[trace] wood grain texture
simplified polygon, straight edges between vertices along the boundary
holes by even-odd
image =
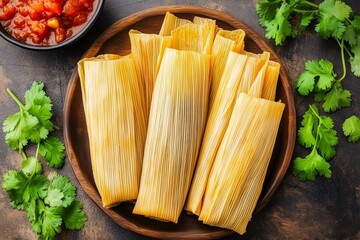
[[[81,94],[79,78],[75,70],[69,82],[64,108],[64,137],[69,159],[75,173],[82,187],[92,200],[116,222],[121,226],[146,236],[159,238],[174,239],[184,239],[217,238],[231,234],[228,230],[206,226],[199,222],[195,216],[190,216],[184,213],[180,217],[178,224],[160,222],[132,214],[133,204],[129,203],[124,203],[117,207],[106,209],[102,207],[102,201],[96,188],[92,174],[90,154]],[[131,28],[147,33],[158,33],[166,12],[170,11],[179,17],[191,19],[195,16],[208,17],[216,20],[218,26],[224,29],[242,29],[246,32],[245,45],[245,50],[257,53],[264,51],[270,52],[271,59],[281,63],[274,51],[249,27],[233,17],[218,11],[192,6],[168,6],[154,8],[142,11],[120,20],[111,26],[100,36],[83,56],[87,58],[107,53],[125,55],[130,53],[130,44],[128,33]],[[276,144],[262,193],[255,211],[260,211],[268,202],[278,186],[286,172],[290,162],[295,142],[295,107],[290,84],[283,67],[281,67],[277,95],[277,99],[285,103],[285,108]]]
[[[234,234],[222,238],[228,240],[261,239],[267,240],[290,239],[360,239],[360,149],[359,144],[349,144],[341,131],[341,125],[344,119],[354,114],[360,117],[360,80],[349,72],[343,82],[344,87],[352,92],[352,107],[343,109],[337,113],[329,114],[334,120],[339,139],[336,156],[331,160],[332,179],[319,178],[313,182],[301,182],[291,174],[292,162],[283,180],[265,207],[253,217],[245,235]],[[134,13],[154,7],[178,4],[199,6],[220,11],[230,15],[254,29],[260,36],[264,37],[264,30],[258,23],[255,7],[258,0],[162,0],[144,1],[122,0],[106,0],[103,12],[93,27],[83,38],[73,45],[62,49],[44,52],[29,51],[14,46],[0,38],[0,122],[2,123],[7,116],[17,111],[17,107],[6,92],[6,88],[11,88],[21,100],[25,91],[34,80],[42,80],[46,85],[46,91],[53,101],[54,122],[61,129],[55,133],[62,138],[63,118],[63,108],[68,84],[77,62],[104,31],[117,21]],[[296,79],[303,69],[306,60],[324,58],[333,62],[335,73],[342,75],[340,53],[336,42],[331,40],[323,40],[317,37],[312,23],[311,28],[303,32],[295,39],[289,39],[281,46],[276,46],[272,40],[263,40],[279,55],[291,84],[295,102],[297,124],[301,121],[302,115],[313,101],[313,97],[304,97],[299,95],[294,88]],[[75,176],[67,158],[65,164],[59,173],[68,176],[77,187],[78,198],[83,203],[88,219],[84,229],[80,231],[63,231],[56,239],[101,239],[114,240],[123,239],[144,240],[148,238],[120,227],[88,197]],[[4,191],[0,189],[0,239],[36,239],[36,234],[32,232],[26,213],[12,209]],[[0,174],[12,169],[19,169],[21,160],[20,155],[6,146],[3,132],[0,130]],[[346,3],[351,6],[355,14],[360,15],[360,5],[357,0],[347,0]],[[307,156],[308,150],[296,145],[293,156]],[[52,170],[45,167],[45,174]],[[33,153],[32,149],[28,149],[29,154]]]

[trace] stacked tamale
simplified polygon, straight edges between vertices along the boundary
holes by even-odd
[[[89,140],[92,166],[95,183],[106,208],[128,201],[136,200],[133,213],[159,220],[177,223],[183,209],[196,216],[206,224],[231,229],[241,234],[245,232],[260,195],[275,142],[284,107],[283,103],[275,101],[280,64],[272,61],[268,52],[252,53],[244,50],[245,32],[240,29],[230,31],[219,28],[214,20],[197,16],[192,20],[179,18],[167,12],[159,34],[149,34],[130,29],[131,54],[124,56],[109,54],[81,60],[78,65]]]

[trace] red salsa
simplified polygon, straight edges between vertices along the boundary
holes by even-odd
[[[93,10],[94,0],[0,0],[0,20],[4,29],[14,37],[23,42],[39,45],[53,45],[61,42],[70,37],[78,30],[80,25],[84,24]]]

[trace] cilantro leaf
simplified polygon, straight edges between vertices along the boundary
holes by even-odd
[[[11,202],[12,207],[20,210],[24,210],[27,206],[30,203],[31,199],[42,198],[47,195],[48,182],[47,178],[41,174],[37,175],[28,176],[22,171],[17,172],[15,171],[11,171],[4,174],[3,177],[3,188],[6,192]]]
[[[25,206],[24,207],[23,201],[23,197],[25,189],[28,179],[24,174],[23,172],[11,171],[7,171],[3,176],[3,182],[2,186],[9,198],[11,203],[11,206],[20,210],[23,210]]]
[[[29,109],[33,106],[42,106],[48,112],[47,116],[51,118],[51,112],[52,104],[50,99],[46,94],[44,90],[44,83],[38,81],[34,81],[32,84],[31,88],[25,92],[25,98],[26,104],[24,108]]]
[[[264,24],[266,28],[266,38],[275,40],[276,45],[281,45],[287,37],[293,37],[296,35],[296,31],[293,28],[290,21],[292,17],[291,14],[293,10],[294,6],[286,3],[287,2],[283,2],[280,8],[276,9],[276,13],[274,18],[266,22],[264,22]]]
[[[83,206],[82,205],[79,201],[75,200],[74,200],[71,205],[64,209],[63,216],[64,223],[66,228],[70,230],[81,229],[84,225],[87,220],[87,218],[85,214],[82,210]]]
[[[52,104],[50,98],[46,94],[44,90],[44,83],[34,81],[30,89],[25,93],[25,102],[26,100],[25,108],[30,114],[38,118],[40,124],[39,125],[37,131],[40,133],[38,138],[31,139],[33,142],[38,143],[41,139],[45,139],[49,132],[53,130],[54,126],[50,119],[51,119],[52,115]],[[34,135],[37,137],[38,135]]]
[[[316,141],[315,136],[316,138],[317,121],[317,117],[313,114],[312,109],[309,108],[305,113],[303,116],[303,119],[301,123],[301,127],[299,128],[298,135],[298,142],[303,146],[307,148],[309,148],[315,145]]]
[[[319,34],[321,36],[326,39],[330,37],[330,36],[336,39],[342,39],[343,35],[346,30],[345,24],[344,23],[345,19],[348,19],[352,10],[349,6],[342,2],[338,0],[324,0],[319,6],[319,14],[318,23],[315,29]]]
[[[46,206],[42,199],[35,199],[30,202],[29,206],[26,210],[29,219],[32,225],[33,231],[39,234],[39,239],[54,239],[55,235],[61,231],[62,217],[62,213],[63,209],[59,207],[54,207]]]
[[[351,70],[354,74],[355,76],[360,77],[360,56],[355,56],[357,57],[352,57],[349,59],[351,66]]]
[[[303,181],[308,180],[315,180],[316,176],[318,175],[323,176],[326,178],[330,178],[331,176],[330,164],[320,155],[318,153],[315,148],[314,148],[309,155],[308,155],[304,158],[297,157],[294,161],[293,174]]]
[[[11,170],[3,174],[3,179],[2,188],[6,191],[15,190],[21,188],[23,185],[25,181],[26,177],[22,177],[20,173],[14,170]]]
[[[40,161],[34,157],[29,157],[24,160],[23,159],[22,166],[22,172],[27,175],[38,174],[42,173],[42,167]]]
[[[350,24],[348,25],[344,34],[343,39],[349,43],[350,47],[354,47],[360,43],[360,35],[359,37],[360,29],[360,16],[354,16],[354,20],[350,20]]]
[[[61,217],[62,212],[62,208],[58,207],[51,207],[45,206],[45,208],[40,219],[41,220],[42,220],[41,228],[41,232],[40,239],[53,239],[56,235],[56,234],[61,232],[62,216]]]
[[[29,204],[26,210],[26,211],[28,218],[30,221],[31,222],[33,231],[39,234],[41,233],[42,223],[42,215],[45,209],[45,205],[42,199],[32,199]]]
[[[45,196],[44,202],[52,207],[57,207],[62,205],[63,201],[64,195],[59,189],[55,188],[51,189],[49,189],[46,198]]]
[[[51,136],[41,142],[39,147],[39,151],[40,155],[44,157],[45,160],[49,166],[55,168],[59,168],[63,166],[65,154],[65,147],[61,140],[55,137]]]
[[[351,104],[351,95],[350,91],[346,90],[343,89],[340,81],[335,81],[330,91],[321,93],[316,95],[316,100],[324,100],[323,107],[324,111],[329,112],[333,112],[340,109],[345,107],[349,107]]]
[[[326,0],[323,2],[328,2],[328,4],[325,8],[324,4],[323,6],[319,6],[320,12],[322,8],[325,12],[332,13],[338,20],[343,21],[349,18],[350,15],[352,11],[351,7],[339,0]],[[334,6],[332,6],[332,2],[334,2]]]
[[[296,87],[301,95],[307,95],[315,90],[317,91],[322,90],[326,90],[330,88],[335,80],[336,75],[333,71],[333,64],[326,60],[320,60],[318,61],[314,60],[310,60],[305,63],[305,68],[306,70],[302,73],[300,75],[296,82]]]
[[[335,156],[336,152],[334,147],[337,145],[338,141],[337,134],[335,130],[333,128],[333,121],[330,117],[326,117],[322,116],[320,120],[321,123],[318,129],[318,137],[319,135],[317,146],[321,154],[324,158],[328,160]]]
[[[347,136],[349,142],[358,142],[360,139],[360,120],[357,116],[353,115],[345,120],[342,126],[343,132],[345,136]]]
[[[28,180],[28,184],[26,186],[23,197],[24,201],[29,202],[30,198],[44,198],[47,194],[48,185],[49,183],[47,178],[43,175],[39,174],[32,177]]]
[[[300,27],[301,30],[303,30],[307,27],[308,27],[315,17],[315,14],[313,13],[303,13],[305,14],[301,14],[301,18],[299,27]]]
[[[64,196],[62,204],[65,207],[69,206],[75,198],[75,193],[76,189],[75,187],[70,181],[67,177],[63,176],[57,176],[53,178],[50,183],[49,189],[57,189],[61,191],[62,192]]]
[[[5,138],[6,142],[11,149],[16,150],[21,149],[26,146],[30,137],[30,130],[38,125],[38,119],[27,112],[21,109],[20,111],[14,114],[7,117],[3,123],[3,130],[5,134]]]
[[[281,5],[281,1],[264,0],[260,0],[258,4],[256,6],[256,11],[259,16],[259,21],[262,26],[265,26],[267,21],[268,21],[275,18],[277,7],[278,9]]]
[[[295,84],[295,86],[298,90],[298,92],[302,95],[307,95],[311,92],[313,92],[315,83],[315,78],[314,74],[308,71],[305,71],[301,73]]]

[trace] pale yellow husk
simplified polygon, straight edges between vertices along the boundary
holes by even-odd
[[[244,42],[245,32],[240,29],[231,31],[225,30],[221,30],[216,34],[212,48],[211,53],[212,57],[211,64],[211,74],[210,76],[211,82],[210,98],[209,103],[211,107],[213,103],[220,83],[220,82],[227,60],[230,51],[238,53],[242,53],[244,49]]]
[[[171,32],[172,40],[172,47],[179,50],[183,50],[194,51],[205,54],[210,54],[211,52],[213,42],[215,34],[216,28],[216,21],[204,18],[194,18],[195,23],[188,23],[180,26],[175,29]]]
[[[132,55],[139,70],[141,80],[143,84],[145,97],[146,108],[148,113],[150,109],[152,94],[157,73],[159,67],[161,62],[163,53],[166,47],[171,47],[171,37],[167,36],[166,37],[154,34],[147,34],[134,30],[130,30],[129,34],[131,45],[131,49]]]
[[[124,201],[133,200],[137,198],[139,186],[146,132],[146,128],[145,105],[142,93],[141,83],[131,55],[123,57],[108,54],[110,55],[102,55],[95,58],[87,58],[79,61],[78,67],[88,134],[92,167],[95,183],[102,199],[103,205],[106,208],[116,205]]]
[[[233,107],[237,96],[237,89],[241,80],[243,70],[246,64],[247,56],[233,52],[230,52],[226,64],[222,78],[220,82],[218,94],[217,94],[213,105],[209,113],[206,127],[196,168],[186,203],[185,208],[186,210],[199,216],[201,208],[202,201],[209,175],[211,169],[218,149],[227,128],[232,112]]]
[[[271,157],[284,107],[283,103],[271,101],[251,96],[247,94],[240,93],[235,105],[233,111],[228,127],[220,146],[210,174],[199,219],[207,224],[230,229],[242,234],[246,231],[247,224],[250,220],[263,186],[265,174]]]
[[[180,26],[184,25],[185,24],[192,23],[191,21],[186,19],[182,19],[177,17],[173,14],[169,12],[167,12],[164,19],[160,30],[159,35],[164,36],[170,36],[172,31],[173,30]]]
[[[249,52],[245,52],[248,56],[247,64],[244,70],[243,78],[238,89],[238,95],[241,93],[249,93],[250,90],[253,85],[253,87],[251,95],[256,96],[261,96],[261,93],[266,70],[269,60],[270,56],[270,52],[264,52],[261,54],[256,54]]]
[[[265,99],[271,100],[275,100],[276,94],[277,85],[280,71],[280,65],[278,62],[270,61],[269,62],[268,66],[266,70],[264,82],[263,86],[262,93],[261,97]]]
[[[133,213],[143,215],[165,221],[177,222],[184,205],[192,177],[196,162],[207,117],[207,112],[209,88],[209,77],[210,57],[193,51],[184,51],[166,48],[155,84],[149,118],[149,124],[145,147],[140,189]]]

